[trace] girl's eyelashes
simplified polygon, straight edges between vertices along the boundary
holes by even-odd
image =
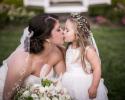
[[[67,28],[65,27],[66,32],[69,32]]]
[[[65,31],[70,32],[68,30]]]

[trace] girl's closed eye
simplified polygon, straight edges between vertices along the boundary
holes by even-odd
[[[69,32],[68,28],[67,30],[66,28],[66,32]]]
[[[66,32],[70,32],[69,31],[66,27],[65,30]]]

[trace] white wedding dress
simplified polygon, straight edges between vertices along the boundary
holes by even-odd
[[[42,76],[43,78],[43,74],[45,74],[45,73],[48,69],[47,68],[49,67],[46,67],[50,65],[46,64],[42,66],[44,67],[41,68],[40,75],[39,76],[41,77],[39,77],[32,75],[28,76],[25,80],[23,84],[24,86],[28,86],[32,84],[37,84],[38,82],[38,85],[41,81]],[[8,68],[7,65],[7,60],[6,60],[2,62],[4,63],[3,64],[0,68],[0,100],[4,100],[2,98],[4,86],[7,73]],[[48,75],[46,77],[51,79],[52,78],[53,78],[55,74],[54,73],[53,68]]]
[[[108,100],[107,94],[107,90],[103,82],[103,79],[101,79],[97,90],[97,97],[94,99],[89,99],[88,90],[92,82],[93,77],[92,73],[88,74],[85,72],[84,71],[81,64],[81,60],[79,56],[80,54],[80,48],[76,48],[76,49],[71,48],[71,46],[69,46],[68,50],[67,48],[66,57],[66,71],[62,77],[62,83],[65,88],[67,88],[67,89],[73,100]],[[85,60],[87,69],[87,71],[90,71],[91,67],[89,63],[89,62],[86,61],[88,60]]]
[[[39,77],[32,75],[28,76],[25,80],[23,84],[23,86],[28,86],[32,84],[40,83],[41,82],[41,78],[45,77],[43,76],[47,74],[45,73],[48,72],[48,67],[49,65],[48,64],[44,64],[41,69]],[[7,59],[3,61],[3,65],[1,66],[0,67],[0,100],[4,100],[2,99],[4,86],[7,73],[8,69],[7,63]],[[28,33],[28,28],[27,26],[24,30],[24,32],[20,41],[22,43],[16,48],[23,48],[24,46],[24,41]],[[50,79],[56,77],[56,75],[53,69],[52,67],[52,69],[46,77]]]

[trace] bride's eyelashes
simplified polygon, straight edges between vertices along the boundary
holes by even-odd
[[[60,27],[58,30],[57,28],[57,32],[60,32],[61,31]]]
[[[60,29],[57,29],[57,32],[60,32]]]
[[[61,28],[60,25],[58,29],[57,27],[57,32],[60,32],[61,30]]]

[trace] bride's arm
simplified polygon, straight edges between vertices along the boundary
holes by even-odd
[[[61,50],[60,49],[61,52],[57,54],[59,55],[53,55],[58,57],[56,57],[56,59],[57,61],[55,67],[54,65],[54,69],[57,75],[59,76],[59,75],[64,73],[66,70],[65,57],[65,49],[64,48],[60,48]]]
[[[12,59],[9,63],[8,61],[8,70],[5,82],[3,96],[3,100],[11,100],[11,99],[16,91],[16,89],[18,89],[21,84],[22,84],[24,80],[29,74],[28,68],[25,66],[23,66],[21,60],[12,61]]]
[[[57,75],[59,76],[59,75],[64,73],[66,69],[65,67],[66,67],[64,60],[63,59],[59,61],[54,67],[54,69]]]
[[[58,75],[62,74],[66,71],[66,67],[65,60],[66,50],[64,46],[58,46],[58,47],[60,50],[60,54],[58,60],[59,60],[55,66],[54,68],[57,74]]]

